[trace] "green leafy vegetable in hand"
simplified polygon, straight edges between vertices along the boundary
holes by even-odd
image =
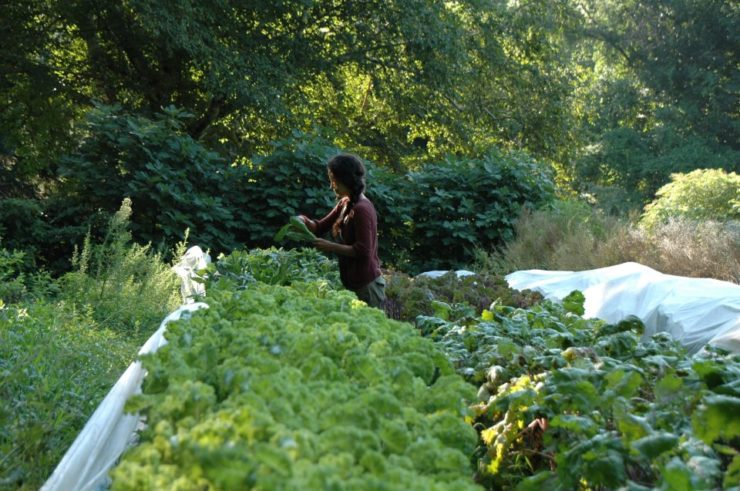
[[[274,242],[281,242],[285,240],[291,240],[299,242],[312,242],[317,238],[307,227],[302,219],[297,216],[291,216],[290,221],[278,231],[274,238]]]

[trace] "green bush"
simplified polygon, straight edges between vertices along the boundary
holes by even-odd
[[[75,270],[64,275],[59,281],[62,299],[69,304],[90,310],[95,321],[107,328],[135,334],[144,328],[144,333],[152,333],[164,317],[181,302],[176,275],[158,253],[153,253],[148,245],[142,246],[131,242],[131,236],[128,229],[131,212],[131,201],[125,198],[120,209],[110,221],[105,238],[98,244],[92,244],[89,235],[86,239],[81,251],[73,257],[72,262]]]
[[[273,245],[273,237],[292,215],[303,214],[314,217],[320,217],[329,212],[334,206],[333,194],[329,187],[326,168],[326,160],[340,151],[320,138],[296,132],[289,138],[275,142],[270,154],[263,156],[254,156],[247,170],[247,183],[243,191],[244,197],[243,207],[250,219],[243,227],[249,246],[266,248]]]
[[[385,265],[414,272],[430,269],[450,269],[471,263],[475,246],[488,247],[499,244],[513,235],[513,226],[522,206],[535,206],[550,201],[554,191],[552,179],[542,167],[525,155],[516,153],[506,154],[494,151],[484,158],[471,160],[461,159],[427,165],[418,171],[399,176],[368,162],[368,196],[373,202],[378,213],[379,254]],[[254,158],[245,195],[250,197],[244,205],[253,220],[246,226],[251,245],[269,248],[273,236],[291,214],[302,213],[316,217],[322,216],[332,208],[334,202],[326,179],[325,163],[329,156],[340,151],[320,139],[297,133],[292,138],[276,143],[274,151],[268,156]]]
[[[677,173],[671,175],[671,182],[658,189],[655,199],[645,207],[640,223],[648,229],[652,229],[658,224],[667,222],[671,218],[686,218],[694,220],[711,220],[724,221],[740,219],[740,176],[734,172],[729,173],[721,169],[700,169],[687,173]]]
[[[65,182],[56,198],[61,203],[50,219],[59,224],[86,222],[87,218],[102,213],[107,217],[116,210],[110,207],[128,196],[133,201],[134,211],[131,228],[136,241],[172,246],[182,238],[185,230],[189,229],[193,241],[213,250],[230,250],[238,245],[243,238],[242,231],[250,219],[240,209],[240,196],[244,191],[244,168],[230,166],[215,153],[208,150],[184,132],[184,124],[189,115],[170,106],[153,118],[129,114],[116,106],[97,105],[87,116],[87,128],[89,135],[80,144],[76,152],[60,161],[59,171]]]
[[[149,247],[132,244],[129,230],[130,200],[124,200],[123,205],[110,221],[104,241],[94,244],[89,236],[81,250],[73,259],[75,270],[54,281],[44,272],[24,273],[24,254],[0,249],[0,488],[38,489],[49,476],[101,400],[136,354],[139,347],[156,329],[162,320],[180,301],[176,277],[160,255],[152,253]]]
[[[433,269],[457,269],[473,262],[476,247],[491,248],[500,245],[513,238],[515,221],[524,206],[539,207],[554,198],[554,185],[551,177],[545,169],[523,153],[504,154],[495,150],[481,159],[461,159],[425,166],[419,171],[410,174],[402,189],[411,213],[411,245],[412,271],[421,271]]]
[[[229,251],[243,247],[270,247],[275,233],[291,215],[302,213],[320,218],[335,204],[327,182],[325,162],[340,150],[320,137],[298,132],[274,144],[271,152],[231,166],[184,133],[182,127],[188,115],[170,107],[152,119],[126,113],[120,107],[99,105],[88,114],[87,129],[89,133],[74,153],[63,158],[58,168],[65,184],[48,200],[55,205],[38,210],[25,209],[24,221],[40,231],[65,231],[64,244],[79,243],[88,228],[93,239],[101,238],[103,226],[114,211],[110,206],[129,196],[134,206],[131,228],[135,240],[165,250],[181,239],[185,229],[190,229],[193,242],[213,251]],[[553,181],[544,168],[522,153],[505,154],[494,150],[481,159],[458,159],[426,165],[417,171],[402,176],[368,163],[368,196],[378,208],[379,253],[385,264],[415,272],[427,269],[452,269],[472,262],[474,247],[493,247],[513,236],[513,225],[523,205],[537,206],[553,198]]]
[[[33,198],[10,198],[0,199],[0,236],[5,248],[25,253],[26,268],[45,269],[55,274],[69,270],[68,259],[72,250],[72,245],[83,237],[88,227],[84,222],[91,224],[96,223],[97,213],[75,222],[61,223],[54,218],[59,211],[67,208],[68,202],[61,202],[55,196],[44,200]]]

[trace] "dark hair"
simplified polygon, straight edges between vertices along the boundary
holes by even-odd
[[[365,167],[361,159],[357,155],[346,153],[342,153],[331,157],[327,163],[327,167],[331,172],[334,178],[348,188],[350,192],[350,207],[356,202],[365,189],[365,176],[366,172]]]
[[[340,234],[341,224],[352,216],[352,209],[355,203],[359,200],[360,196],[365,190],[365,176],[366,172],[365,167],[361,159],[357,155],[346,153],[341,153],[330,158],[327,163],[327,167],[334,179],[345,185],[350,192],[349,201],[340,214],[332,226],[332,234],[336,239]]]

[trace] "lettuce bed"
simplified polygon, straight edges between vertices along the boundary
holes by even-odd
[[[168,345],[142,360],[148,372],[142,394],[129,401],[128,409],[141,411],[149,423],[138,445],[129,451],[112,473],[114,490],[169,489],[391,489],[457,490],[474,489],[472,455],[477,443],[476,431],[465,420],[476,389],[456,373],[447,358],[433,342],[420,336],[412,325],[389,320],[380,311],[366,307],[349,292],[334,291],[321,282],[297,283],[286,287],[253,282],[245,289],[236,289],[227,277],[209,286],[209,309],[168,327]]]

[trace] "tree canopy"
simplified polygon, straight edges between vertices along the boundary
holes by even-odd
[[[79,195],[68,176],[85,174],[95,197],[106,193],[95,184],[105,182],[111,155],[139,155],[124,137],[90,133],[151,122],[158,127],[156,152],[142,153],[154,162],[122,162],[116,179],[126,181],[125,169],[161,165],[160,175],[177,175],[188,165],[223,167],[222,179],[231,174],[224,169],[247,165],[257,156],[270,154],[274,142],[300,134],[318,136],[400,175],[449,158],[482,159],[493,149],[523,152],[556,171],[562,192],[590,193],[601,207],[616,213],[642,207],[673,174],[701,168],[737,169],[738,152],[737,96],[740,79],[737,67],[739,6],[728,0],[535,0],[531,1],[331,0],[271,1],[218,0],[157,2],[150,0],[11,0],[0,5],[0,31],[5,47],[0,53],[0,200],[11,200],[0,214],[0,236],[25,227],[30,217],[51,223],[50,198],[57,208],[73,210],[64,204]],[[182,160],[166,146],[168,140],[203,147]],[[152,240],[158,227],[140,223]],[[177,127],[157,124],[170,119],[177,112]],[[71,167],[82,154],[87,166]]]

